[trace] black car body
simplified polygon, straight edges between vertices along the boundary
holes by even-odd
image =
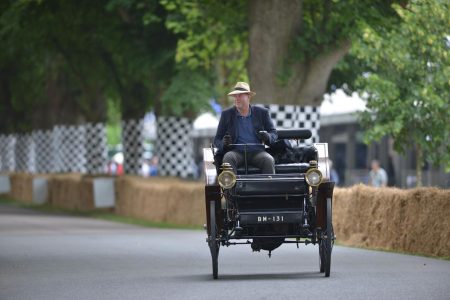
[[[253,251],[267,250],[269,254],[283,244],[313,244],[319,246],[320,270],[327,278],[330,274],[331,255],[334,238],[332,223],[332,199],[334,183],[329,181],[327,143],[318,143],[313,146],[301,145],[300,141],[309,138],[312,133],[308,130],[299,129],[297,130],[278,130],[279,141],[266,150],[275,157],[276,174],[259,174],[258,170],[246,165],[235,174],[229,165],[221,163],[221,159],[212,149],[204,149],[205,177],[205,198],[207,222],[208,243],[211,253],[214,280],[218,278],[218,259],[220,246],[248,244]],[[293,143],[286,143],[287,139],[296,141],[293,147],[285,147]]]

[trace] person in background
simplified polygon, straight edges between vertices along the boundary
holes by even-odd
[[[149,175],[152,176],[158,176],[158,165],[159,161],[158,156],[153,156],[150,161],[149,168]]]
[[[333,162],[330,158],[329,162],[330,174],[330,181],[334,182],[336,186],[337,185],[339,184],[339,176],[337,172],[333,167]]]
[[[371,170],[369,173],[369,179],[368,183],[370,186],[379,187],[383,187],[387,186],[388,179],[386,171],[382,168],[381,169],[380,164],[378,160],[372,160],[371,165]]]
[[[244,153],[245,149],[244,146],[234,146],[231,144],[254,144],[246,147],[248,163],[260,169],[263,174],[275,174],[274,159],[270,154],[265,151],[264,143],[269,145],[277,140],[278,135],[269,114],[269,112],[266,108],[250,105],[251,97],[257,94],[250,90],[249,85],[245,82],[237,82],[234,89],[228,95],[234,97],[234,106],[222,111],[214,141],[214,146],[218,148],[218,154],[223,155],[223,162],[231,165],[235,173],[238,167],[242,166],[245,162]]]
[[[148,159],[144,159],[142,164],[141,171],[141,175],[144,177],[148,177],[150,174],[150,163]]]

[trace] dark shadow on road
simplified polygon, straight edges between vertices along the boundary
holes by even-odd
[[[298,279],[310,279],[325,278],[323,273],[315,272],[305,272],[299,273],[270,273],[248,274],[219,274],[219,281],[233,281],[256,280],[275,280]],[[216,281],[212,278],[212,274],[197,274],[199,275],[194,275],[176,276],[180,279],[184,281],[191,281],[195,282],[204,281]]]

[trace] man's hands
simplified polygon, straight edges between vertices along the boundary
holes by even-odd
[[[258,138],[263,142],[267,144],[270,142],[270,134],[266,131],[259,131],[257,135]],[[223,148],[227,150],[233,147],[230,145],[234,142],[232,142],[232,138],[229,134],[225,134],[223,138]]]
[[[223,146],[225,149],[230,148],[231,143],[232,145],[232,140],[231,136],[227,134],[227,136],[226,134],[223,138]]]
[[[270,134],[266,131],[259,131],[258,134],[258,138],[264,142],[264,143],[268,143],[270,140]]]

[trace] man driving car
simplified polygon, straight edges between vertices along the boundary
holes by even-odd
[[[247,161],[250,164],[260,169],[263,174],[274,174],[275,170],[273,157],[265,151],[264,143],[269,145],[277,140],[278,136],[275,128],[269,114],[268,110],[262,107],[254,106],[250,105],[250,100],[256,93],[250,90],[249,85],[245,82],[237,82],[233,90],[227,95],[234,98],[234,106],[227,109],[222,112],[214,140],[214,146],[218,148],[218,154],[223,155],[223,162],[231,165],[235,173],[238,167],[244,165],[245,161],[244,151],[246,151]],[[244,146],[241,144],[251,144]]]

